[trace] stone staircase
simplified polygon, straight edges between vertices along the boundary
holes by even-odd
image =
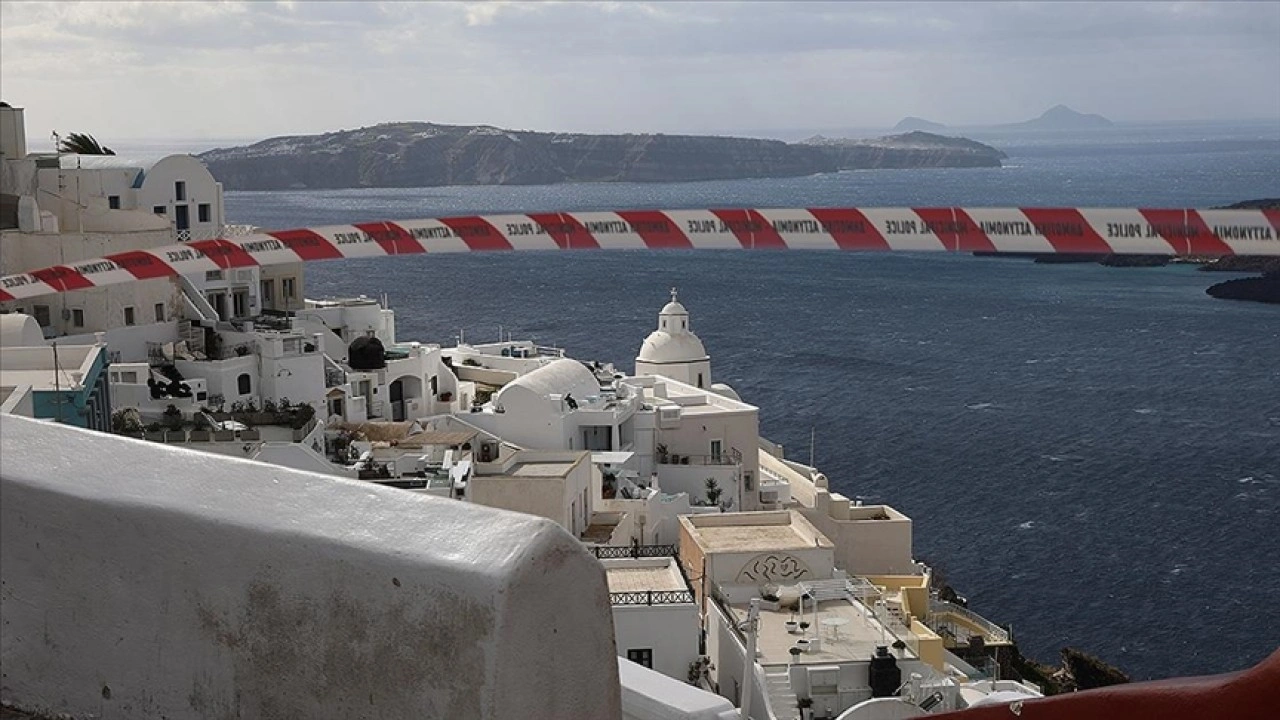
[[[780,673],[774,668],[765,668],[766,692],[777,720],[794,720],[799,717],[797,705],[797,699],[790,685],[788,672],[786,667],[782,667]]]

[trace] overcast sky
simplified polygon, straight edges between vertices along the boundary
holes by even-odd
[[[0,92],[4,101],[26,108],[29,142],[43,145],[51,130],[93,132],[100,140],[154,138],[253,138],[319,132],[406,120],[579,132],[758,132],[763,130],[889,127],[908,114],[958,126],[1028,120],[1058,102],[1122,122],[1280,118],[1280,2],[1099,3],[675,3],[311,3],[5,2],[0,5]]]

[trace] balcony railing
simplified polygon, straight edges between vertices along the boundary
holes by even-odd
[[[963,619],[982,630],[986,643],[1010,643],[1012,639],[1009,631],[965,607],[935,598],[931,598],[929,608],[929,626],[938,631],[945,629],[959,640],[971,634],[962,624],[948,621],[945,616],[951,614]]]
[[[649,558],[672,557],[677,556],[677,546],[673,545],[620,545],[618,546],[592,546],[591,549],[598,559]]]
[[[681,604],[690,604],[694,603],[693,593],[689,591],[637,591],[610,593],[611,605],[648,605]]]
[[[173,230],[175,241],[182,243],[201,240],[207,240],[250,235],[258,229],[251,225],[224,225],[219,227],[205,229],[197,228],[177,229]]]
[[[658,463],[670,465],[705,465],[726,466],[742,464],[742,457],[740,452],[735,449],[730,449],[729,451],[718,455],[689,455],[674,453],[658,456]]]

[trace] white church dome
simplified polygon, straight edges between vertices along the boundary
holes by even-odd
[[[671,301],[660,310],[658,329],[651,333],[644,341],[636,360],[641,363],[661,364],[684,363],[706,360],[708,355],[702,342],[689,328],[689,314],[683,305],[676,300],[676,294],[673,289]]]

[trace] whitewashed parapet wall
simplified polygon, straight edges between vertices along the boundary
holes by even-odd
[[[2,617],[0,702],[44,714],[108,718],[619,718],[620,694],[607,587],[601,566],[571,536],[547,520],[340,479],[8,416],[0,423],[0,613]]]

